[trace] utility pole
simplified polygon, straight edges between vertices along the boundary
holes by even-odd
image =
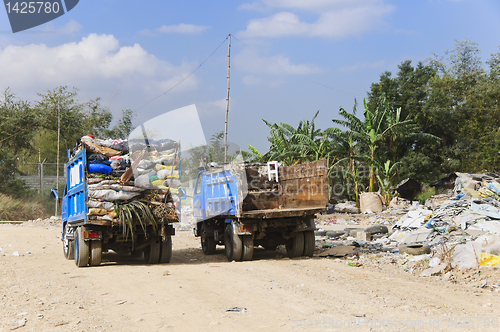
[[[226,108],[225,123],[224,144],[224,163],[227,163],[227,140],[228,120],[229,104],[230,82],[230,58],[231,38],[231,34],[229,34],[228,37],[228,58],[227,79],[227,87]]]
[[[57,101],[58,115],[58,127],[57,146],[57,152],[56,171],[56,190],[59,197],[59,156],[60,136],[60,107],[59,96]],[[57,216],[59,199],[57,197],[55,207],[55,216]]]

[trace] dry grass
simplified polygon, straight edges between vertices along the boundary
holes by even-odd
[[[45,218],[51,216],[45,199],[41,197],[30,197],[23,199],[16,199],[0,193],[0,220],[19,221],[30,220],[40,218]]]

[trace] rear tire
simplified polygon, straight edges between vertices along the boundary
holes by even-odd
[[[141,250],[135,250],[131,252],[131,256],[134,258],[141,258],[143,254],[143,251]]]
[[[201,227],[201,242],[203,253],[206,255],[213,255],[216,251],[216,243],[213,235],[213,231],[211,235],[207,233],[207,227],[205,223],[203,223]]]
[[[159,239],[155,239],[151,244],[151,245],[145,248],[144,252],[144,256],[146,263],[151,264],[155,264],[159,263],[161,246],[160,241]]]
[[[74,259],[75,244],[74,240],[67,240],[68,234],[67,234],[69,227],[70,226],[66,225],[65,224],[63,231],[63,250],[64,256],[67,260],[71,260]]]
[[[230,261],[240,261],[242,256],[242,243],[241,239],[238,235],[234,233],[232,224],[228,223],[226,226],[224,235],[225,245],[225,250],[226,258]]]
[[[243,235],[242,237],[241,235],[243,248],[242,256],[242,260],[244,261],[248,261],[252,260],[254,249],[254,243],[253,239],[251,235]]]
[[[288,257],[291,258],[299,257],[303,254],[304,250],[304,236],[303,232],[297,232],[295,236],[287,240],[286,245],[286,249]]]
[[[160,256],[159,263],[169,263],[171,259],[172,253],[172,239],[170,235],[169,235],[165,237],[167,238],[166,239],[161,241]]]
[[[312,257],[313,257],[315,248],[315,236],[314,231],[305,231],[303,232],[304,236],[304,249],[303,256]]]
[[[93,240],[91,241],[90,242],[90,250],[91,248],[90,255],[90,266],[98,266],[101,264],[102,260],[102,241],[100,240]]]
[[[75,239],[75,262],[76,266],[81,267],[85,267],[88,265],[89,261],[89,242],[84,240],[82,227],[78,227],[76,230]]]

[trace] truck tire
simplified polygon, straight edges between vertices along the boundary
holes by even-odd
[[[225,244],[225,250],[226,258],[230,261],[240,261],[242,256],[242,241],[240,237],[236,234],[234,234],[232,224],[227,224],[225,230],[224,236]]]
[[[365,232],[368,234],[376,234],[381,233],[385,234],[389,232],[387,226],[383,225],[374,225],[365,229]]]
[[[68,228],[67,223],[64,227],[63,232],[63,249],[64,257],[69,260],[75,259],[74,258],[75,242],[67,239],[67,234]]]
[[[88,241],[85,241],[83,235],[83,231],[81,227],[76,228],[75,241],[75,262],[76,266],[81,267],[85,267],[88,265],[89,261],[89,245]]]
[[[88,242],[90,242],[90,266],[98,266],[101,264],[102,260],[102,241],[100,240],[93,240]]]
[[[411,255],[415,255],[430,254],[431,252],[430,246],[427,244],[400,244],[398,247],[399,253],[406,253]]]
[[[253,239],[251,235],[243,235],[242,237],[241,235],[243,248],[242,256],[242,260],[244,261],[248,261],[252,260],[254,249],[254,243]]]
[[[304,236],[303,232],[297,232],[295,236],[287,240],[286,245],[286,249],[288,257],[291,258],[299,257],[303,254],[304,250]]]
[[[305,231],[303,232],[304,240],[304,249],[303,256],[312,257],[313,257],[316,243],[315,242],[315,238],[314,231]]]
[[[344,231],[326,231],[326,236],[330,238],[337,238],[345,235],[347,233]]]
[[[160,257],[160,253],[161,247],[160,240],[156,239],[151,243],[151,245],[145,248],[144,251],[144,257],[147,264],[155,264],[159,263]]]
[[[169,235],[164,239],[166,240],[162,240],[160,246],[161,246],[159,263],[169,263],[171,259],[172,253],[172,239],[170,235]]]
[[[141,250],[135,250],[131,251],[131,257],[136,258],[141,258],[143,254],[143,251]]]
[[[216,251],[216,243],[213,235],[213,231],[210,235],[207,231],[207,227],[205,223],[202,223],[201,228],[201,242],[203,253],[206,255],[213,255]]]

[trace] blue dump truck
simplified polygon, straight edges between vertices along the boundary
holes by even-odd
[[[147,264],[169,263],[172,253],[172,241],[171,236],[175,234],[173,223],[178,222],[179,193],[172,187],[180,186],[180,142],[162,140],[162,142],[148,142],[147,147],[143,142],[134,155],[122,152],[90,142],[82,141],[74,151],[68,151],[67,180],[62,201],[62,235],[64,256],[68,259],[74,259],[78,267],[101,265],[102,253],[111,250],[120,254],[128,254],[138,258],[143,255]],[[123,166],[117,174],[111,172],[109,164]],[[133,173],[136,179],[131,181]]]
[[[233,163],[218,167],[202,167],[198,172],[193,195],[193,215],[196,221],[195,236],[200,237],[203,252],[207,255],[215,254],[217,245],[224,245],[226,258],[230,261],[252,260],[254,246],[261,246],[267,250],[275,250],[278,245],[285,245],[288,257],[310,256],[314,255],[315,243],[314,232],[315,228],[314,215],[327,209],[328,193],[326,159],[304,164],[282,167],[276,162],[262,163]]]

